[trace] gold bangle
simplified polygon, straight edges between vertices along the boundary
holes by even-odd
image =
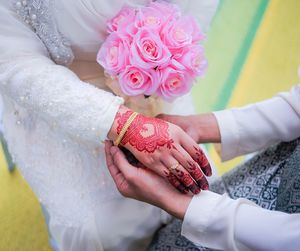
[[[117,138],[114,142],[114,145],[117,146],[119,145],[125,134],[129,127],[137,116],[138,114],[137,112],[133,112],[130,116],[121,130],[120,133]]]

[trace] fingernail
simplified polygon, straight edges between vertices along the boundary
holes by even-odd
[[[197,188],[194,193],[195,194],[199,194],[201,190],[202,189]]]
[[[212,174],[211,166],[208,164],[208,165],[203,168],[203,169],[205,172],[206,176],[211,176]]]
[[[184,191],[185,194],[188,194],[189,192],[189,190],[185,188]]]
[[[205,184],[203,188],[203,190],[208,190],[209,189],[209,185],[207,184]]]
[[[187,189],[181,184],[178,186],[178,190],[183,193],[185,194]]]
[[[200,193],[201,190],[197,187],[197,186],[193,185],[189,187],[191,191],[193,194],[197,194]]]
[[[204,190],[208,190],[209,189],[209,185],[207,181],[208,180],[202,180],[201,183],[201,188]]]

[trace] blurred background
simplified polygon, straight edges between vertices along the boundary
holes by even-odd
[[[205,45],[209,66],[206,76],[193,88],[193,95],[197,112],[206,112],[244,105],[269,98],[281,91],[288,91],[292,85],[299,83],[300,47],[300,0],[220,0],[220,4],[209,33]],[[5,147],[0,147],[0,251],[50,251],[47,228],[44,222],[44,217],[38,201],[17,170],[10,172],[8,168],[9,160],[5,156]],[[245,157],[240,157],[222,164],[217,153],[218,146],[212,145],[206,145],[210,157],[219,175],[229,170],[245,159]]]

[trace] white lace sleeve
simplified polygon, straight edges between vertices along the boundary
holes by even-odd
[[[40,39],[36,35],[28,26],[18,19],[13,10],[11,10],[9,4],[2,1],[0,5],[0,49],[1,53],[0,62],[0,88],[2,95],[6,95],[25,108],[33,112],[52,126],[58,127],[62,130],[78,140],[99,142],[105,139],[109,130],[122,99],[79,80],[79,79],[74,73],[64,66],[57,65],[49,58],[48,53]]]

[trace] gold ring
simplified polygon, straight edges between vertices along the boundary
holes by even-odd
[[[179,165],[178,161],[177,163],[173,164],[169,169],[171,171],[176,171]]]

